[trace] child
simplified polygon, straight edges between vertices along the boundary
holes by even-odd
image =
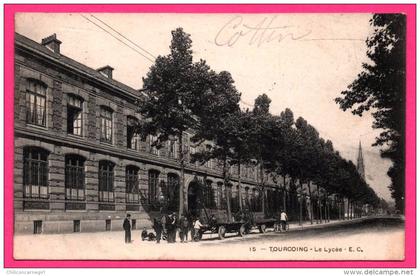
[[[142,241],[143,241],[148,238],[148,233],[146,229],[146,227],[144,227],[142,232],[141,235]]]

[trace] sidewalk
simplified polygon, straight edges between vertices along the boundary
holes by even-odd
[[[301,226],[292,222],[288,233],[274,232],[271,228],[265,233],[259,233],[258,229],[253,229],[251,234],[241,237],[236,233],[227,233],[225,240],[219,240],[217,233],[204,235],[203,240],[199,242],[180,243],[177,236],[177,243],[169,244],[163,240],[159,245],[152,241],[141,241],[141,230],[132,230],[132,244],[124,244],[124,231],[86,233],[33,235],[18,235],[14,237],[14,257],[18,259],[49,259],[64,260],[68,259],[121,260],[179,260],[183,259],[206,260],[219,260],[228,259],[245,260],[250,259],[254,260],[304,259],[312,259],[311,251],[304,254],[300,252],[290,252],[282,254],[280,252],[267,254],[263,251],[250,254],[249,249],[251,245],[266,249],[272,246],[287,246],[313,248],[320,246],[324,247],[345,247],[351,245],[364,247],[368,244],[375,244],[375,249],[366,248],[365,253],[359,253],[348,258],[362,259],[368,257],[380,258],[384,259],[389,258],[389,246],[396,246],[396,241],[403,240],[404,236],[404,229],[393,229],[389,231],[360,232],[332,237],[328,235],[320,235],[316,233],[307,235],[288,235],[289,232],[294,232],[313,229],[332,227],[345,224],[353,224],[369,219],[375,219],[371,217],[342,221],[334,221],[324,224],[314,224],[306,223]],[[334,254],[324,254],[316,256],[322,259],[337,258]]]

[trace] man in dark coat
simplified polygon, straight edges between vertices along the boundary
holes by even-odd
[[[159,243],[160,243],[161,238],[162,234],[163,227],[162,226],[161,220],[160,220],[156,218],[154,218],[154,222],[153,227],[156,233],[156,242]]]
[[[127,214],[126,218],[124,220],[123,224],[123,228],[125,231],[125,243],[131,243],[131,215],[129,214]]]

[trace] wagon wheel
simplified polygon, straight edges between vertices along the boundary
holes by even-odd
[[[239,236],[243,237],[246,233],[246,228],[245,224],[243,224],[240,226],[239,233],[238,231]]]
[[[219,239],[224,239],[226,231],[226,229],[222,224],[220,227],[219,225],[218,231],[218,235]]]
[[[259,227],[259,232],[261,233],[265,233],[266,229],[266,225],[265,224],[261,224]]]

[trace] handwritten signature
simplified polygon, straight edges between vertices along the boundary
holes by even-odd
[[[231,47],[241,40],[248,39],[248,45],[252,46],[255,45],[259,47],[265,43],[276,42],[281,42],[288,38],[292,40],[301,40],[311,34],[312,30],[308,30],[304,31],[297,29],[297,27],[291,25],[277,26],[272,26],[277,16],[265,17],[259,22],[252,26],[245,23],[242,16],[238,15],[227,22],[218,32],[214,40],[215,44],[219,46],[227,46]]]

